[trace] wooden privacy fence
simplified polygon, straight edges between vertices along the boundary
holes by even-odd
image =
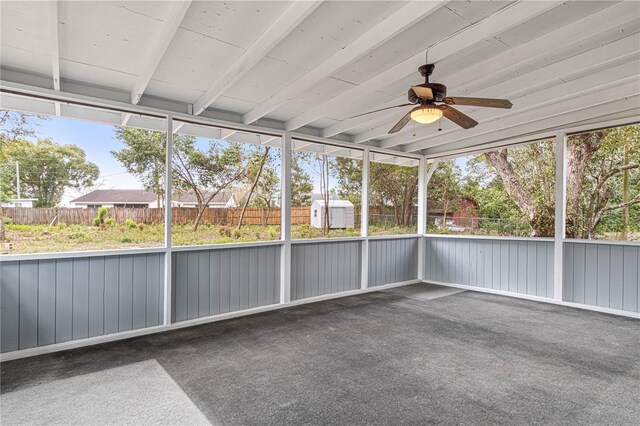
[[[90,226],[98,213],[98,208],[36,208],[10,207],[0,209],[0,215],[9,219],[13,224],[36,225],[45,225],[61,223]],[[130,219],[138,223],[162,223],[164,219],[164,208],[125,208],[117,207],[108,209],[107,217],[111,218],[119,224]],[[201,224],[230,225],[237,225],[241,214],[242,208],[206,208],[203,215]],[[280,225],[280,208],[247,208],[242,224],[251,225]],[[195,222],[199,210],[195,208],[173,207],[172,212],[172,223],[182,225]],[[310,224],[310,207],[293,207],[291,213],[292,225]]]

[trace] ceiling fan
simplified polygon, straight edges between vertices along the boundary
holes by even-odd
[[[435,68],[435,64],[427,64],[419,67],[419,72],[425,79],[425,83],[413,86],[408,90],[408,97],[409,103],[384,108],[349,117],[353,118],[389,109],[416,105],[412,110],[408,112],[388,131],[389,135],[398,132],[412,119],[418,123],[425,124],[434,122],[443,116],[465,129],[473,128],[478,124],[475,120],[456,109],[451,105],[473,106],[510,109],[513,105],[509,100],[501,99],[462,97],[446,97],[447,89],[445,85],[438,83],[429,83],[429,77]]]

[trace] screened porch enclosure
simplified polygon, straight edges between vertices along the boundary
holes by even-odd
[[[0,258],[0,349],[3,361],[157,333],[338,298],[387,291],[397,287],[432,284],[636,318],[640,318],[640,187],[639,168],[640,63],[639,13],[636,2],[368,2],[232,2],[20,2],[2,1],[2,47],[0,93],[3,144],[0,159],[3,234]],[[407,89],[423,80],[417,69],[427,62],[436,66],[431,81],[446,84],[451,95],[510,99],[513,109],[456,105],[479,123],[465,130],[446,117],[427,125],[412,121],[395,134],[389,131],[407,111],[394,106],[407,102]],[[349,218],[337,224],[326,207],[314,227],[312,203],[349,206]],[[58,172],[37,180],[38,170],[50,170],[35,160],[50,161]],[[34,209],[19,204],[25,196],[34,201]],[[108,199],[136,193],[144,198]]]

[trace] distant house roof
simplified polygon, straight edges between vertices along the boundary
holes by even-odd
[[[94,204],[106,203],[109,204],[131,204],[150,203],[156,200],[157,196],[155,193],[139,189],[98,189],[70,201],[73,203]]]
[[[192,203],[196,204],[198,202],[197,198],[192,190],[188,191],[179,193],[178,192],[174,193],[173,197],[173,201],[184,203]],[[210,202],[217,203],[227,203],[231,197],[229,193],[225,191],[219,191],[213,198]],[[208,191],[204,193],[205,200],[206,199],[211,196],[212,192]]]
[[[70,201],[73,203],[90,204],[144,204],[153,202],[157,200],[157,196],[155,193],[139,189],[98,189],[75,199]],[[190,203],[197,204],[197,199],[193,191],[185,191],[187,192],[174,193],[173,201],[183,203]],[[225,191],[221,191],[213,197],[212,203],[227,203],[232,196]],[[209,192],[205,192],[205,199],[213,193]]]

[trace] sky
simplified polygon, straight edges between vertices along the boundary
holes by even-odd
[[[84,150],[88,161],[97,164],[100,170],[100,176],[93,189],[110,189],[114,188],[125,189],[142,189],[143,187],[138,178],[128,173],[112,155],[110,151],[117,151],[125,146],[115,138],[114,126],[105,124],[55,117],[43,119],[33,115],[29,121],[34,124],[35,136],[28,139],[50,138],[58,144],[70,144],[78,146]],[[311,177],[314,183],[313,193],[320,193],[320,173],[317,161],[302,162],[302,167]],[[86,192],[68,189],[63,196],[61,205],[70,205],[70,201]],[[206,149],[209,143],[209,139],[203,138],[196,138],[197,146],[201,149]],[[337,179],[333,174],[330,179],[330,189],[337,189]],[[463,170],[467,162],[463,159],[456,160]],[[277,164],[281,161],[277,155]]]

